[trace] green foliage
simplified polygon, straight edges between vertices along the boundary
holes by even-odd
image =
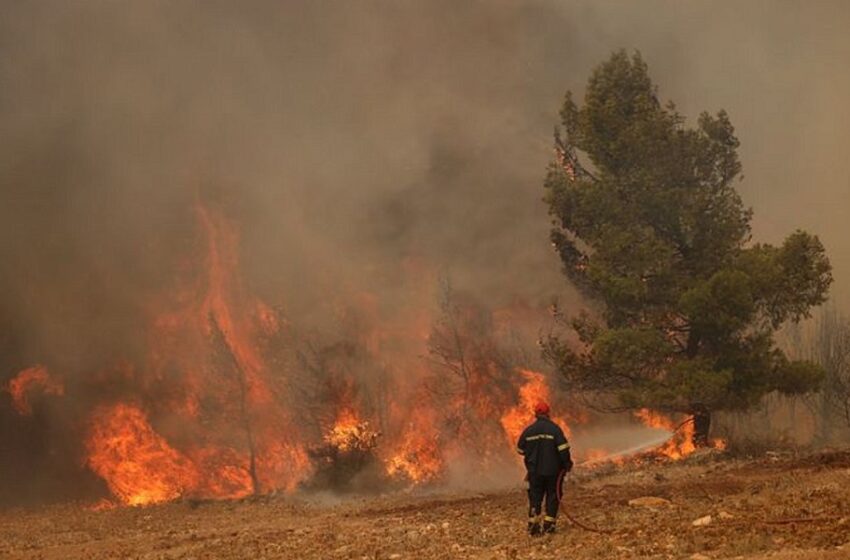
[[[592,73],[581,107],[568,92],[561,111],[561,127],[555,135],[557,159],[549,166],[545,184],[547,201],[553,221],[552,239],[564,265],[564,272],[589,299],[601,304],[596,322],[586,313],[572,322],[582,344],[576,349],[553,337],[544,344],[545,353],[576,388],[612,395],[616,407],[644,407],[688,411],[698,404],[713,409],[746,407],[773,390],[797,393],[816,387],[822,374],[815,365],[788,361],[773,344],[773,332],[785,322],[808,317],[811,308],[824,302],[832,279],[830,265],[818,237],[797,230],[780,246],[750,243],[751,210],[745,207],[733,184],[741,171],[734,129],[726,112],[700,114],[695,127],[689,127],[671,102],[662,107],[642,57],[619,51]]]

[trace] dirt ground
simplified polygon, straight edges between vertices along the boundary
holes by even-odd
[[[181,559],[406,559],[466,558],[483,559],[567,558],[573,559],[646,558],[698,559],[730,558],[787,560],[850,559],[850,450],[797,455],[772,453],[752,460],[707,455],[675,464],[647,464],[604,471],[577,472],[567,485],[567,508],[579,521],[611,532],[603,534],[586,531],[559,517],[559,534],[535,539],[525,536],[525,497],[522,488],[486,494],[407,494],[347,500],[333,504],[310,496],[276,497],[234,502],[197,503],[183,502],[151,507],[90,511],[72,504],[0,513],[0,557],[52,559],[88,558]],[[663,498],[669,502],[653,506],[629,504],[641,497]],[[695,519],[712,516],[704,525],[694,526]]]

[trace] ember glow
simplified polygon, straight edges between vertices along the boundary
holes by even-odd
[[[60,396],[64,394],[64,387],[61,382],[51,377],[47,370],[44,366],[38,365],[23,370],[9,382],[7,388],[12,397],[12,403],[15,410],[22,415],[32,415],[32,408],[30,400],[30,396],[35,393],[47,394]]]

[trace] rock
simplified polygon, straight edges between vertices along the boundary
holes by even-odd
[[[690,560],[711,560],[709,556],[699,553],[695,553],[690,556]]]
[[[628,505],[635,507],[663,507],[672,505],[670,501],[660,497],[646,496],[629,500]]]
[[[401,558],[402,556],[401,554],[397,553],[393,553],[388,556],[389,560],[397,560]]]
[[[446,521],[442,523],[441,528],[444,530],[448,530],[450,526],[450,522]]]
[[[706,515],[708,516],[701,517],[697,519],[692,522],[692,526],[697,527],[710,525],[712,521],[712,515]]]
[[[720,511],[718,514],[718,518],[724,520],[729,520],[734,518],[735,516],[725,511]]]

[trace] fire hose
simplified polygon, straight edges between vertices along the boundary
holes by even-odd
[[[566,470],[562,470],[559,474],[559,478],[557,486],[557,496],[560,510],[569,521],[578,527],[590,532],[602,534],[609,534],[613,532],[611,529],[601,529],[584,524],[571,515],[570,512],[565,509],[563,499],[563,484],[568,474]]]
[[[565,469],[558,474],[559,478],[557,486],[557,496],[559,505],[559,509],[564,516],[572,523],[578,527],[590,532],[602,534],[611,534],[614,530],[606,529],[602,529],[590,526],[578,520],[565,509],[563,499],[563,485],[568,473]],[[691,422],[694,422],[694,417],[691,416],[674,428],[673,433],[674,435],[686,425]]]

